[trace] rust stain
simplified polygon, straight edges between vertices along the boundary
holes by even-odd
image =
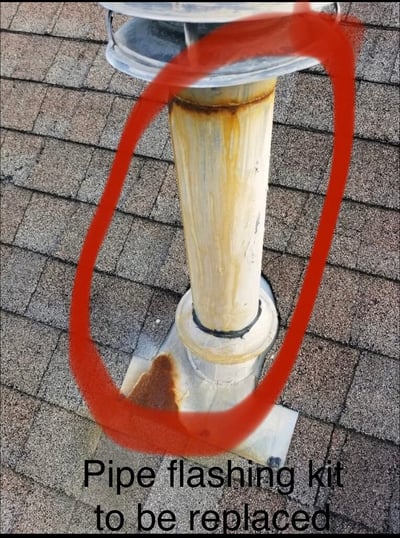
[[[176,392],[175,385],[176,373],[172,357],[167,354],[161,354],[153,360],[149,371],[142,375],[128,396],[129,399],[138,405],[161,410],[175,411],[179,410],[176,400]]]
[[[274,98],[275,90],[275,86],[273,89],[262,95],[246,102],[238,103],[213,104],[202,105],[197,103],[193,103],[184,99],[181,97],[177,97],[169,103],[169,111],[172,112],[174,105],[190,112],[206,114],[207,115],[223,112],[228,112],[232,114],[237,114],[240,110],[247,109],[249,106],[258,104],[264,101],[268,101]]]

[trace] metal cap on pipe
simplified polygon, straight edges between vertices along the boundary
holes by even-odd
[[[289,15],[294,12],[294,2],[273,3],[267,2],[207,3],[196,2],[188,3],[148,3],[138,2],[116,3],[100,2],[102,6],[108,9],[107,21],[109,37],[106,53],[107,60],[115,68],[133,77],[151,81],[173,58],[187,47],[222,24],[241,19],[252,15],[271,14]],[[287,54],[288,55],[257,57],[226,65],[199,79],[191,86],[196,87],[223,87],[254,82],[308,68],[319,63],[315,58],[303,57]],[[113,15],[116,12],[132,17],[115,32],[113,28]],[[338,14],[340,4],[331,2],[310,2],[310,8],[314,11],[320,11],[334,5]],[[277,28],[277,42],[279,39],[279,28]]]

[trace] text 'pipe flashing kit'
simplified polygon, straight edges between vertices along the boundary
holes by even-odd
[[[139,403],[152,407],[184,411],[212,412],[230,409],[253,392],[265,361],[271,361],[271,350],[279,328],[277,309],[271,287],[261,275],[265,216],[276,78],[318,64],[315,58],[290,55],[256,57],[223,66],[203,76],[179,93],[169,104],[169,115],[191,287],[179,302],[174,323],[156,357],[133,357],[121,389],[122,393]],[[277,13],[289,15],[295,11],[295,3],[133,3],[102,3],[107,10],[109,41],[106,51],[107,60],[117,69],[133,77],[150,81],[180,52],[221,25],[253,15]],[[278,467],[284,464],[298,413],[276,404],[265,419],[233,452],[253,461]],[[116,32],[113,28],[114,12],[130,17]],[[318,11],[329,9],[334,4],[311,2],[303,8]]]

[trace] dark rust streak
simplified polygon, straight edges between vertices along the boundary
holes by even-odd
[[[169,110],[172,110],[173,106],[177,106],[188,111],[206,114],[212,114],[225,111],[234,114],[242,109],[252,105],[258,104],[269,99],[275,91],[275,86],[271,91],[252,100],[241,103],[235,103],[223,105],[222,104],[212,105],[201,105],[196,103],[192,103],[181,98],[177,97],[169,103]]]
[[[162,410],[175,411],[179,410],[176,400],[176,395],[174,379],[176,376],[172,357],[166,354],[162,354],[154,359],[148,372],[142,375],[128,396],[128,399],[141,406]]]

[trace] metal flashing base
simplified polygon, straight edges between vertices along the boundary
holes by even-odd
[[[232,408],[250,394],[255,388],[264,362],[270,348],[254,360],[247,361],[241,364],[226,364],[207,363],[196,357],[183,345],[174,324],[155,358],[133,357],[120,390],[127,398],[139,387],[144,374],[148,373],[156,363],[156,359],[162,357],[171,362],[171,383],[163,381],[163,391],[165,386],[172,386],[172,398],[178,411],[220,411]],[[279,405],[275,405],[268,415],[252,434],[231,452],[249,460],[265,465],[278,468],[284,465],[297,419],[298,413]],[[165,372],[159,372],[151,383],[156,383]],[[159,397],[157,387],[154,392]],[[151,400],[148,405],[154,404]],[[166,398],[160,397],[165,402]],[[263,281],[264,290],[266,285]]]

